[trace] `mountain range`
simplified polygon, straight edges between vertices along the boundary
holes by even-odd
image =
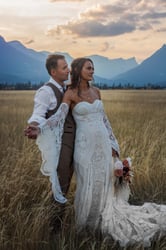
[[[164,45],[151,56],[145,60],[139,65],[133,69],[130,70],[113,78],[112,81],[114,84],[118,84],[121,82],[122,84],[129,83],[133,84],[136,86],[140,86],[148,84],[154,84],[159,85],[163,87],[166,87],[166,45]]]
[[[105,84],[109,86],[113,85],[122,85],[131,84],[135,86],[142,86],[148,84],[158,84],[163,87],[164,85],[166,88],[166,45],[164,45],[151,56],[145,60],[139,65],[134,57],[127,59],[120,58],[116,59],[110,59],[106,57],[97,55],[92,55],[86,56],[93,60],[95,68],[95,72],[94,79],[96,83],[101,84]],[[37,83],[44,82],[48,80],[49,76],[45,68],[45,61],[47,57],[50,53],[49,51],[42,51],[38,52],[34,50],[30,49],[26,47],[18,41],[14,41],[6,42],[4,38],[0,35],[0,83],[27,83],[25,82]],[[73,59],[68,53],[54,52],[64,55],[69,65],[70,65]]]

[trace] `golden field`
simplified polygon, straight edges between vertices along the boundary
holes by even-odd
[[[23,131],[26,126],[27,119],[32,114],[34,93],[33,91],[0,91],[0,103],[1,107],[0,118],[0,158],[1,162],[0,167],[0,250],[98,250],[117,250],[122,249],[117,244],[112,241],[108,241],[101,237],[88,234],[81,235],[77,235],[74,225],[74,216],[73,201],[75,186],[75,182],[74,177],[69,194],[69,201],[66,211],[65,225],[59,233],[55,235],[51,235],[49,224],[55,210],[50,198],[50,184],[48,178],[43,176],[40,171],[41,160],[40,153],[36,145],[34,140],[28,140],[24,135]],[[132,194],[130,198],[130,204],[141,204],[146,201],[166,204],[166,104],[166,90],[106,90],[101,92],[106,112],[111,122],[115,134],[119,142],[121,150],[121,158],[129,156],[132,158],[134,170],[134,179],[131,186]],[[151,247],[146,249],[162,250],[166,250],[166,238],[158,239],[153,242]],[[125,248],[126,250],[137,249],[141,250],[145,248],[138,246]]]

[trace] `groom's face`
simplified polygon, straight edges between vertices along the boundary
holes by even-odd
[[[51,72],[54,79],[58,82],[63,82],[67,80],[68,80],[69,74],[69,68],[67,63],[65,59],[59,59],[57,63],[57,65],[56,69],[52,69],[52,72]]]

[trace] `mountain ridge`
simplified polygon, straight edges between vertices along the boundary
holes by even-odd
[[[112,84],[114,82],[115,85],[121,83],[122,85],[125,84],[129,83],[136,86],[142,86],[148,84],[157,84],[166,87],[166,46],[164,43],[163,46],[158,50],[154,52],[151,56],[146,59],[139,65],[135,68],[128,71],[115,77],[111,80]]]
[[[127,59],[120,58],[112,59],[102,56],[96,54],[87,56],[93,60],[95,68],[95,73],[94,78],[96,83],[100,85],[105,84],[109,87],[113,85],[115,86],[121,84],[122,86],[130,84],[136,86],[142,86],[150,83],[153,84],[157,84],[166,85],[166,44],[163,44],[163,46],[152,54],[151,56],[145,59],[142,63],[138,64],[136,61],[135,56]],[[48,55],[53,54],[48,51],[42,51],[38,52],[25,46],[20,42],[16,40],[6,42],[4,38],[0,35],[0,82],[17,83],[28,82],[35,83],[39,83],[47,81],[49,77],[45,67],[45,61]],[[64,55],[69,65],[70,65],[73,59],[68,52],[54,52]]]
[[[1,53],[0,62],[0,81],[2,82],[7,80],[11,83],[18,82],[19,77],[25,81],[30,81],[33,83],[44,81],[48,81],[47,80],[49,76],[45,68],[45,62],[46,58],[50,52],[44,51],[38,52],[32,49],[30,49],[25,46],[20,42],[16,40],[8,42],[6,42],[4,38],[0,35],[0,55]],[[133,61],[133,65],[126,60],[122,59],[109,59],[103,56],[97,55],[97,60],[94,60],[95,68],[95,79],[106,84],[110,83],[110,77],[111,77],[109,68],[111,67],[113,73],[112,76],[116,75],[127,70],[136,66],[137,65],[136,61]],[[54,52],[59,53],[64,55],[69,65],[73,59],[67,52]],[[90,56],[86,56],[93,59],[94,55]],[[103,63],[107,59],[108,64]],[[6,78],[7,75],[11,75]],[[10,72],[7,71],[10,70]],[[13,77],[10,76],[13,75]]]

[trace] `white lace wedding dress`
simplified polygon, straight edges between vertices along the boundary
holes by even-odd
[[[119,192],[115,192],[114,181],[114,162],[112,158],[112,147],[119,152],[119,147],[108,120],[104,112],[102,101],[96,99],[92,104],[87,102],[81,102],[76,105],[73,110],[73,115],[76,122],[76,133],[74,157],[74,162],[76,177],[76,181],[77,185],[75,197],[75,205],[76,223],[79,230],[87,226],[93,230],[99,228],[106,235],[110,235],[114,240],[118,241],[121,246],[131,245],[135,243],[141,243],[145,246],[149,246],[151,241],[156,233],[166,234],[166,206],[153,203],[146,203],[142,206],[135,206],[131,205],[127,202],[129,194],[129,189],[127,185],[123,189],[119,189]],[[56,172],[56,166],[58,159],[64,120],[69,108],[68,105],[63,103],[56,114],[49,119],[46,125],[42,126],[42,132],[38,137],[37,142],[42,153],[43,159],[42,170],[43,174],[49,175],[52,183],[55,199],[63,203],[66,199],[61,192]]]

